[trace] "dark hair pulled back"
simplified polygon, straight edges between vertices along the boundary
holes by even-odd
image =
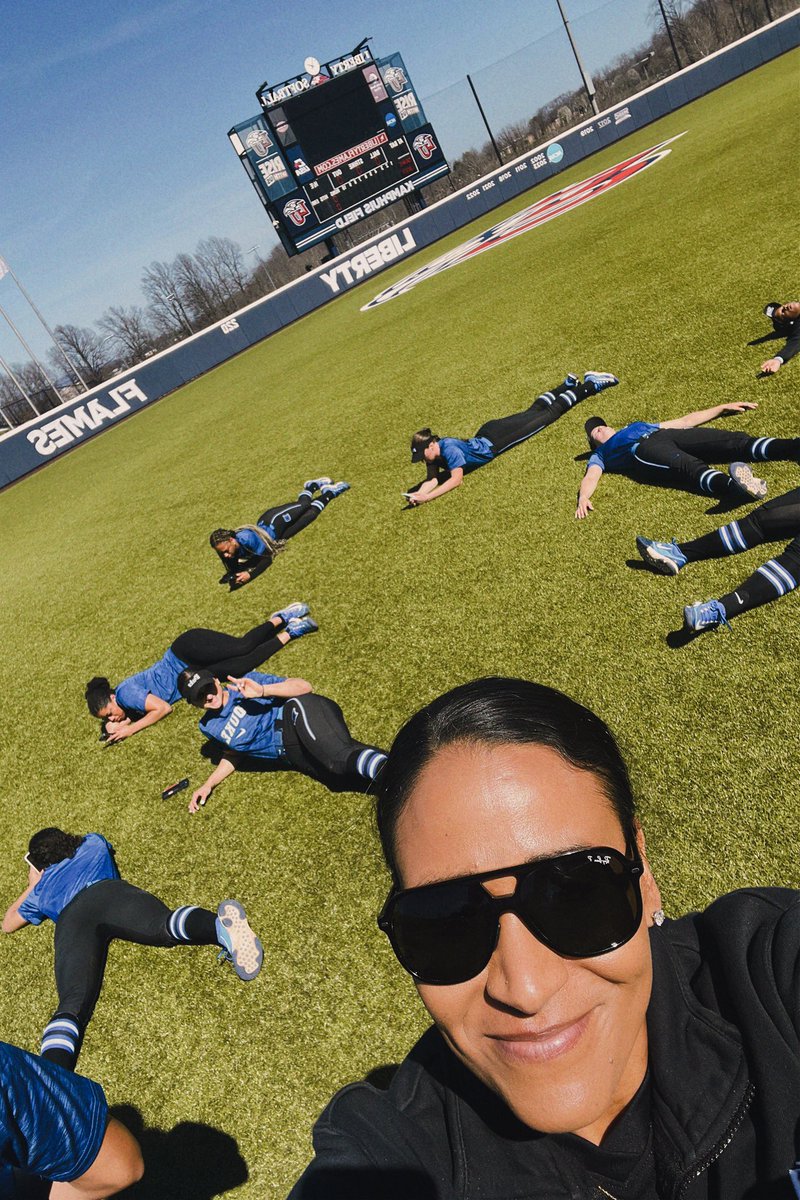
[[[29,842],[28,855],[31,861],[38,870],[43,870],[67,858],[72,858],[79,847],[85,840],[83,836],[69,834],[56,827],[49,827],[39,831],[32,836]]]
[[[635,804],[627,767],[611,731],[597,715],[557,690],[524,680],[504,677],[487,677],[464,684],[443,694],[412,716],[397,734],[378,780],[377,821],[384,857],[394,879],[398,883],[395,836],[397,824],[421,771],[438,751],[452,743],[493,744],[535,744],[551,748],[572,766],[593,773],[600,782],[627,838],[635,835]]]

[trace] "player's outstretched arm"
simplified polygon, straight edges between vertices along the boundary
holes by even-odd
[[[130,1132],[117,1119],[111,1118],[98,1154],[88,1171],[72,1182],[57,1182],[52,1185],[49,1200],[104,1200],[133,1185],[141,1179],[144,1173],[144,1164],[139,1144]]]
[[[13,933],[30,923],[19,914],[19,908],[32,891],[41,877],[42,872],[30,865],[28,873],[28,886],[8,908],[3,918],[1,927],[3,933]]]
[[[215,769],[202,786],[194,791],[187,810],[191,813],[196,813],[206,802],[212,791],[235,771],[235,763],[229,758],[223,757]]]
[[[658,423],[660,428],[686,429],[696,427],[722,416],[741,413],[758,407],[757,402],[734,402],[717,405],[704,410],[697,410],[682,417]]]
[[[228,676],[228,681],[234,690],[238,692],[246,698],[257,698],[274,697],[291,698],[313,692],[313,686],[307,681],[299,677],[289,678],[273,683],[262,683],[246,677],[238,678]]]
[[[576,519],[584,519],[590,511],[594,511],[591,499],[599,483],[603,473],[602,468],[596,465],[592,465],[587,468],[579,490],[575,515]]]
[[[429,490],[425,490],[430,481],[426,481],[419,490],[408,497],[409,503],[414,506],[433,500],[460,486],[464,473],[462,468],[457,467],[452,470],[448,479],[441,484],[435,483]]]

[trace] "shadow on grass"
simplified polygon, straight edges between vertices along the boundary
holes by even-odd
[[[669,632],[666,636],[667,645],[672,649],[681,649],[700,636],[706,631],[691,631],[683,628]]]
[[[247,1165],[240,1152],[235,1138],[221,1130],[198,1122],[182,1122],[169,1131],[146,1127],[140,1112],[131,1105],[119,1105],[111,1109],[111,1114],[135,1136],[141,1146],[145,1164],[144,1178],[133,1187],[118,1195],[125,1200],[210,1200],[239,1187],[247,1181],[249,1174]]]

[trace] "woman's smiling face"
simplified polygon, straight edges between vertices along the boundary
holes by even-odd
[[[646,919],[630,941],[609,953],[586,959],[563,958],[536,939],[513,913],[503,913],[496,947],[484,971],[465,982],[451,985],[418,984],[419,994],[453,1052],[530,1127],[542,1132],[576,1132],[597,1143],[640,1086],[647,1068],[646,1012],[653,978]],[[437,751],[420,772],[397,823],[395,845],[401,886],[405,888],[498,869],[585,848],[607,846],[626,853],[626,836],[598,776],[570,765],[555,751],[537,744],[490,744],[454,742]],[[642,887],[646,917],[661,906],[658,891],[646,864]],[[517,881],[502,876],[483,884],[493,896],[513,893]]]

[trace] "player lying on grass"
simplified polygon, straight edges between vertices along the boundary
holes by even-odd
[[[270,566],[276,554],[284,549],[286,541],[308,527],[320,514],[332,499],[349,490],[350,485],[343,481],[335,483],[328,476],[305,481],[297,500],[270,508],[261,514],[255,525],[244,525],[235,529],[219,528],[210,535],[210,545],[217,553],[226,571],[219,582],[234,591],[254,579]]]
[[[764,313],[772,322],[775,334],[787,338],[785,346],[775,355],[761,364],[761,373],[774,374],[800,351],[800,300],[787,303],[772,302],[765,307]]]
[[[208,629],[196,628],[179,635],[160,660],[145,670],[125,679],[113,689],[106,677],[95,677],[87,684],[85,696],[90,713],[104,722],[104,739],[111,743],[120,741],[156,723],[172,711],[172,706],[181,698],[177,686],[178,675],[189,666],[206,668],[219,675],[243,674],[266,661],[286,644],[318,629],[316,622],[309,615],[309,606],[297,600],[271,616],[268,620],[240,638]]]
[[[639,482],[670,486],[719,499],[764,499],[767,491],[766,481],[756,478],[747,463],[759,461],[800,461],[800,438],[753,437],[742,432],[696,428],[721,416],[757,408],[756,403],[740,402],[719,405],[656,424],[638,421],[617,430],[598,416],[587,419],[585,426],[591,452],[579,493],[575,518],[584,519],[595,506],[590,502],[604,472],[623,474]],[[709,467],[707,460],[730,464],[730,474]]]
[[[263,954],[262,945],[249,926],[243,906],[232,898],[221,902],[216,913],[188,904],[171,911],[161,900],[120,878],[112,847],[101,834],[73,835],[52,827],[41,830],[31,837],[25,861],[28,865],[28,886],[7,910],[2,922],[2,932],[11,934],[29,924],[39,925],[48,918],[55,923],[55,974],[59,1007],[44,1029],[41,1045],[42,1057],[72,1070],[101,990],[109,946],[114,938],[149,946],[214,945],[220,947],[241,980],[253,980],[261,969]]]
[[[103,1200],[135,1184],[143,1176],[144,1166],[138,1142],[120,1122],[109,1116],[107,1100],[99,1084],[66,1071],[5,1042],[0,1042],[0,1197],[7,1198],[28,1194],[27,1183],[33,1177],[54,1182],[48,1193],[50,1200]]]
[[[206,712],[200,721],[200,732],[224,747],[224,754],[206,782],[194,792],[188,810],[195,813],[212,791],[235,771],[239,757],[271,761],[315,779],[328,786],[345,784],[348,790],[369,793],[387,755],[375,746],[357,741],[351,735],[339,706],[330,698],[313,693],[311,684],[304,680],[251,672],[240,678],[230,678],[224,687],[209,671],[186,670],[177,681],[183,698]]]
[[[487,421],[478,430],[474,437],[466,440],[435,435],[430,428],[418,430],[411,439],[411,463],[424,461],[427,469],[426,479],[405,495],[412,507],[433,500],[459,487],[465,475],[492,461],[501,454],[532,437],[586,398],[618,383],[617,377],[605,372],[587,372],[583,381],[571,374],[551,391],[539,395],[527,410],[505,417]]]
[[[794,591],[800,581],[800,488],[796,488],[758,507],[740,521],[734,521],[696,539],[680,543],[676,541],[664,542],[637,537],[637,547],[646,564],[657,573],[675,575],[689,563],[737,554],[766,543],[791,539],[781,554],[762,565],[732,592],[720,598],[690,605],[684,608],[685,629],[697,632],[728,625],[731,618]]]

